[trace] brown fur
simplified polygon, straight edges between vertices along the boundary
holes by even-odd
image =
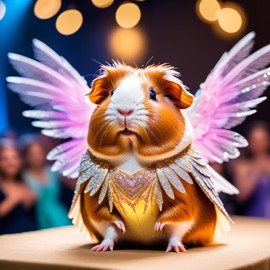
[[[182,241],[184,245],[191,246],[203,246],[208,245],[212,243],[215,229],[216,225],[216,213],[215,208],[213,204],[207,197],[201,189],[194,180],[194,183],[191,185],[182,180],[186,193],[181,193],[174,189],[176,199],[173,200],[168,197],[164,201],[163,209],[158,218],[158,220],[164,223],[173,224],[179,222],[185,222],[194,220],[194,224],[191,230],[185,234]]]
[[[110,94],[119,84],[121,80],[135,71],[139,71],[137,76],[141,77],[142,86],[145,96],[143,103],[148,113],[148,119],[147,127],[143,127],[138,126],[132,129],[137,134],[132,139],[132,145],[136,155],[140,158],[147,158],[164,154],[174,149],[176,145],[180,142],[185,130],[185,122],[179,108],[187,108],[192,104],[193,98],[181,85],[166,79],[166,73],[173,68],[164,65],[147,67],[146,69],[135,69],[118,63],[116,67],[104,67],[104,75],[94,81],[91,92],[89,96],[92,101],[99,104],[91,119],[89,126],[88,142],[91,152],[98,157],[103,159],[110,160],[121,157],[129,151],[130,147],[130,141],[118,134],[124,128],[116,123],[110,126],[110,121],[105,120],[105,113],[110,103]],[[157,95],[158,103],[149,99],[149,87],[153,87]]]
[[[192,104],[193,100],[193,96],[188,94],[184,88],[180,85],[175,82],[169,80],[164,78],[164,72],[174,69],[170,66],[164,65],[157,66],[153,65],[148,67],[145,70],[146,75],[154,86],[158,91],[158,93],[160,93],[164,96],[166,96],[170,98],[178,109],[183,109],[187,108]]]
[[[89,196],[89,193],[83,193],[84,188],[85,190],[86,185],[85,183],[83,188],[82,186],[81,193],[81,212],[84,223],[88,230],[91,236],[93,234],[97,239],[102,240],[103,238],[101,234],[100,234],[92,223],[91,220],[97,222],[108,222],[108,224],[112,223],[117,220],[122,220],[122,219],[119,213],[115,207],[114,208],[112,212],[110,212],[109,207],[108,200],[106,199],[100,204],[99,205],[98,200],[99,192],[92,196]]]

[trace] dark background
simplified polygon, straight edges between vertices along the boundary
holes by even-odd
[[[6,54],[10,51],[28,56],[32,56],[31,40],[37,38],[49,45],[58,53],[63,56],[83,75],[94,74],[99,67],[97,63],[93,62],[92,58],[103,63],[110,62],[112,57],[109,52],[108,45],[108,37],[110,33],[117,25],[114,18],[116,9],[122,1],[115,1],[109,8],[99,9],[93,6],[90,0],[76,1],[63,0],[62,11],[66,8],[70,2],[74,2],[84,15],[84,23],[78,32],[70,36],[64,36],[58,33],[55,27],[56,16],[47,20],[41,20],[35,17],[33,10],[35,1],[27,0],[6,0],[7,11],[6,16],[0,23],[0,133],[4,134],[8,130],[13,130],[20,133],[38,131],[30,125],[30,120],[22,117],[20,112],[29,108],[21,102],[17,95],[6,89],[5,82],[5,76],[17,74],[8,63]],[[183,82],[188,86],[193,94],[198,88],[200,83],[204,81],[206,77],[224,51],[228,50],[245,34],[251,31],[256,31],[256,37],[255,50],[270,43],[270,0],[250,0],[234,1],[242,6],[247,14],[247,26],[242,36],[229,39],[223,39],[214,32],[211,26],[201,21],[194,10],[196,1],[186,0],[147,0],[138,3],[142,13],[142,17],[138,27],[144,31],[148,41],[147,52],[143,61],[136,64],[140,65],[145,64],[150,57],[155,57],[150,63],[160,63],[167,62],[177,67],[181,73]],[[255,119],[270,121],[268,110],[270,104],[268,100],[259,106],[257,114],[250,117],[246,123]],[[87,80],[91,82],[92,76],[86,76]],[[265,95],[270,96],[269,89]],[[245,124],[238,129],[243,130]]]

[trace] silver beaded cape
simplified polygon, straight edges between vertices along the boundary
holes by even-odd
[[[211,178],[211,173],[205,160],[201,156],[193,145],[189,145],[186,149],[176,156],[169,158],[151,165],[153,169],[155,177],[152,180],[154,187],[157,203],[160,211],[162,211],[163,200],[162,189],[164,194],[172,199],[175,199],[174,189],[182,193],[185,193],[185,188],[181,181],[185,181],[190,184],[195,180],[200,187],[213,204],[217,206],[219,209],[231,223],[233,223],[215,189],[214,184]],[[112,211],[114,202],[112,189],[113,179],[110,175],[114,169],[110,164],[93,156],[88,149],[83,156],[80,164],[79,173],[79,177],[77,182],[71,210],[74,206],[81,192],[82,184],[87,183],[83,191],[91,196],[99,192],[98,199],[98,203],[101,204],[107,195],[110,211]],[[144,177],[149,179],[150,175]]]

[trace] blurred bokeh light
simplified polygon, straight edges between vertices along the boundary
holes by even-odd
[[[56,27],[59,33],[63,34],[64,35],[69,35],[73,34],[79,30],[83,22],[83,18],[81,12],[75,9],[71,9],[63,12],[59,15],[56,21]]]
[[[4,3],[1,1],[0,2],[0,19],[1,21],[4,17],[6,11],[6,7]]]
[[[196,11],[198,15],[203,21],[208,22],[213,22],[217,20],[218,18],[219,12],[221,11],[221,7],[220,3],[216,0],[198,0],[196,4]]]
[[[114,1],[115,0],[92,0],[93,5],[94,5],[99,8],[106,8],[110,6]]]
[[[223,7],[219,15],[218,19],[218,23],[222,30],[228,33],[235,33],[239,31],[245,26],[246,18],[245,14],[242,8],[238,5],[234,3],[226,3],[226,6]]]
[[[109,41],[109,48],[113,57],[120,59],[122,59],[129,62],[135,61],[139,61],[141,59],[145,56],[147,44],[146,39],[144,34],[141,30],[135,29],[137,28],[129,29],[118,28],[113,31],[112,32]]]
[[[238,36],[242,33],[246,26],[247,22],[247,17],[245,12],[243,8],[238,4],[234,2],[224,2],[220,0],[197,0],[195,9],[198,16],[201,20],[212,25],[215,31],[220,37],[229,38],[233,38]]]
[[[242,19],[240,13],[236,10],[232,8],[223,8],[218,19],[218,22],[221,28],[226,32],[230,33],[234,33],[238,31],[241,27],[242,23]]]
[[[115,15],[117,23],[122,27],[125,28],[131,28],[137,25],[140,20],[141,16],[141,12],[139,7],[134,3],[129,2],[123,3],[125,4],[120,5],[116,12],[116,15]]]
[[[40,19],[48,19],[52,17],[60,10],[61,6],[61,0],[38,0],[35,5],[34,8],[34,12],[36,16]]]

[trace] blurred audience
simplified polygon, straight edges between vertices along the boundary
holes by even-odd
[[[35,193],[37,197],[36,206],[36,214],[39,227],[42,229],[67,225],[71,224],[70,220],[67,217],[68,212],[68,208],[62,203],[60,199],[61,189],[61,183],[60,178],[58,173],[52,172],[46,162],[46,153],[42,144],[37,141],[33,141],[25,146],[23,152],[25,160],[25,169],[23,175],[27,183],[32,189]]]
[[[26,185],[23,180],[22,173],[22,159],[19,151],[11,141],[7,139],[1,141],[0,148],[0,235],[3,234],[17,233],[36,230],[37,228],[33,213],[33,208],[36,198],[35,194]]]
[[[247,137],[249,145],[241,154],[240,158],[232,163],[232,167],[234,183],[240,191],[240,194],[236,196],[237,209],[237,213],[249,216],[270,218],[270,129],[266,122],[254,122],[248,129]]]

